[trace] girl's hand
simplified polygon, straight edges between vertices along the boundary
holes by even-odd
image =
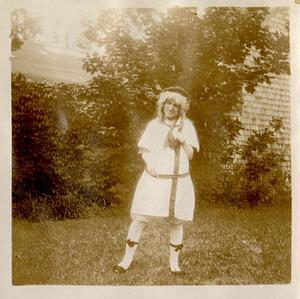
[[[147,171],[150,175],[155,177],[156,175],[157,177],[157,174],[155,170],[153,169],[155,168],[148,167],[148,164],[147,166]]]
[[[152,166],[153,164],[150,157],[149,152],[144,152],[142,155],[144,161],[146,165],[147,171],[150,175],[154,176],[158,175],[157,174],[154,167]]]
[[[177,133],[173,135],[175,139],[176,139],[181,143],[184,150],[189,160],[191,160],[193,156],[193,149],[191,145],[190,147],[190,145],[186,143],[186,140],[184,136],[181,132],[177,132]]]
[[[173,134],[174,138],[178,140],[180,143],[184,143],[185,142],[185,138],[184,135],[180,132],[174,132]]]

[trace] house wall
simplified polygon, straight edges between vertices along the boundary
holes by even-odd
[[[290,75],[277,75],[271,80],[271,84],[262,83],[257,86],[256,91],[252,94],[247,93],[244,89],[242,92],[243,103],[238,114],[235,112],[232,116],[238,116],[244,129],[240,137],[240,141],[243,141],[247,139],[253,130],[261,130],[267,127],[273,116],[274,117],[281,117],[283,121],[283,127],[282,134],[279,136],[280,144],[276,147],[280,150],[285,152],[285,160],[283,164],[285,168],[290,169],[290,131],[291,127],[290,118]],[[288,9],[279,7],[272,10],[270,14],[266,19],[265,24],[273,32],[277,31],[287,35],[286,25],[289,21]]]
[[[283,126],[282,133],[279,137],[280,143],[277,147],[280,151],[285,151],[285,158],[284,167],[290,168],[290,127],[291,129],[290,120],[290,77],[281,75],[273,79],[271,84],[260,84],[256,89],[255,94],[250,94],[244,91],[243,92],[243,103],[241,111],[240,118],[243,129],[243,133],[241,136],[241,141],[243,141],[250,136],[252,130],[262,130],[268,126],[273,117],[280,117],[283,121]]]

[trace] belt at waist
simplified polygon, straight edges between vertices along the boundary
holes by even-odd
[[[153,175],[149,173],[147,169],[145,169],[146,173],[153,177],[161,179],[166,179],[181,178],[189,176],[190,174],[189,172],[181,174],[173,175],[175,174],[159,174]]]

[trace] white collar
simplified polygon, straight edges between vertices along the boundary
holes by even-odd
[[[182,118],[180,117],[179,117],[174,124],[170,124],[166,123],[165,119],[162,123],[167,126],[171,128],[178,127],[180,126],[182,122]]]

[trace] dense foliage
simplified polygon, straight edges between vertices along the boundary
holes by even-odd
[[[182,86],[189,92],[193,106],[191,117],[197,121],[200,128],[214,129],[218,123],[222,123],[222,116],[240,102],[241,90],[243,86],[248,92],[253,92],[257,84],[263,82],[270,82],[270,78],[275,74],[289,72],[288,54],[289,50],[288,36],[270,32],[263,22],[269,12],[269,8],[208,8],[202,16],[198,17],[195,9],[175,7],[164,13],[155,10],[145,9],[134,9],[103,11],[94,22],[86,22],[85,38],[82,42],[82,47],[87,52],[84,68],[93,75],[96,82],[100,78],[114,79],[120,86],[125,87],[129,94],[133,103],[137,106],[144,102],[152,104],[152,99],[148,97],[149,93],[157,94],[162,88],[174,85]],[[253,57],[253,61],[245,63],[247,57]]]
[[[13,155],[13,193],[14,211],[18,217],[42,217],[71,218],[80,216],[84,207],[93,205],[109,207],[127,198],[130,186],[133,186],[140,162],[136,157],[136,153],[128,140],[129,134],[125,127],[113,127],[113,120],[120,117],[125,124],[126,108],[120,95],[120,104],[112,109],[107,101],[91,88],[73,84],[45,82],[33,82],[18,74],[13,74],[12,79]],[[112,87],[108,83],[107,90]]]
[[[70,218],[82,216],[83,207],[92,205],[110,207],[118,203],[127,203],[143,164],[137,156],[136,142],[148,120],[155,116],[156,95],[165,87],[178,84],[188,91],[191,101],[190,117],[194,122],[202,144],[200,155],[196,155],[192,167],[197,189],[204,196],[209,194],[236,203],[246,200],[250,205],[274,200],[268,192],[277,175],[266,178],[271,172],[279,167],[279,157],[268,151],[268,146],[277,142],[274,123],[264,133],[256,132],[242,147],[234,143],[241,129],[239,122],[230,120],[227,113],[241,102],[241,92],[243,88],[252,93],[259,82],[269,82],[273,74],[288,73],[288,36],[270,33],[266,27],[262,26],[265,17],[269,12],[267,8],[208,8],[200,18],[193,9],[173,8],[165,12],[147,9],[110,10],[101,12],[96,21],[85,21],[86,28],[81,45],[87,52],[83,67],[94,76],[87,86],[72,84],[28,81],[23,75],[12,75],[13,143],[14,169],[13,174],[13,194],[14,212],[16,216],[29,218],[42,217]],[[245,181],[240,189],[232,188],[232,182],[238,182],[241,175]],[[227,189],[232,191],[232,196],[223,196]],[[236,163],[235,157],[240,154],[241,164]],[[259,165],[260,172],[253,176]]]
[[[273,118],[268,127],[262,130],[254,130],[244,143],[237,143],[235,139],[229,138],[229,146],[223,151],[223,162],[220,171],[221,174],[215,183],[215,187],[211,194],[214,200],[226,203],[232,203],[238,206],[254,206],[260,204],[272,204],[279,202],[282,204],[287,203],[290,196],[290,178],[281,166],[285,160],[287,155],[285,146],[279,143],[282,132],[281,131],[283,126],[282,119],[278,118]]]

